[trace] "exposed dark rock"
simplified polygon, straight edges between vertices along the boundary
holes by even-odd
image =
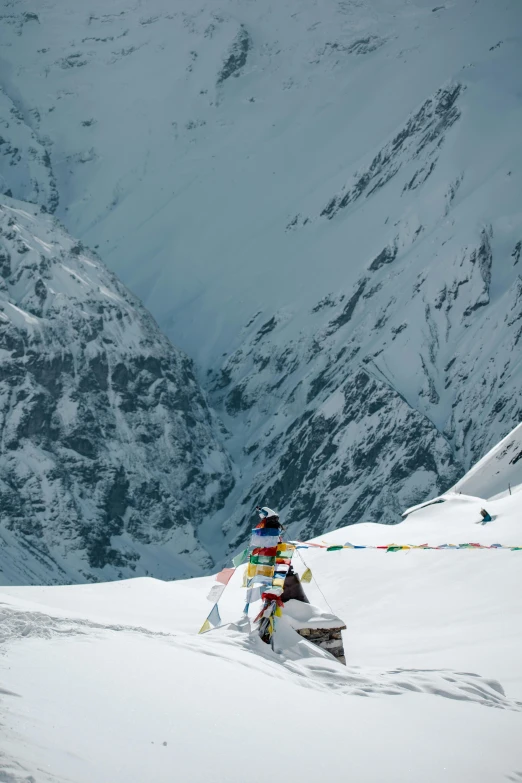
[[[254,344],[258,343],[265,336],[275,329],[277,322],[275,316],[274,316],[262,326],[257,333],[254,339]]]
[[[335,657],[341,664],[346,664],[346,660],[345,655],[342,637],[342,630],[346,630],[346,625],[339,628],[321,629],[303,628],[298,630],[297,633],[308,641],[325,650]]]
[[[217,83],[220,84],[232,76],[239,76],[241,70],[246,64],[249,51],[251,47],[251,38],[246,28],[242,25],[236,38],[229,51],[228,56],[223,65],[218,75]]]
[[[367,197],[381,188],[395,176],[407,161],[418,159],[424,151],[426,160],[423,165],[405,185],[404,189],[413,189],[422,185],[435,169],[439,147],[444,138],[444,134],[460,117],[457,100],[462,90],[462,85],[458,83],[441,89],[431,98],[427,100],[415,114],[411,116],[401,131],[375,156],[367,170],[355,174],[356,182],[343,193],[332,197],[323,209],[320,214],[331,219],[341,210],[357,201],[363,194]]]
[[[385,247],[371,263],[369,266],[369,271],[376,271],[383,266],[389,264],[393,263],[397,256],[398,252],[398,248],[396,244]]]
[[[367,278],[362,278],[358,283],[354,292],[344,307],[342,313],[328,325],[327,332],[332,333],[348,323],[351,319],[358,303],[364,291],[368,281]]]

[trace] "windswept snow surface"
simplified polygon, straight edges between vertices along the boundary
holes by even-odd
[[[3,588],[0,593],[2,655],[0,662],[2,725],[0,780],[45,783],[136,783],[184,780],[190,783],[261,783],[276,777],[304,780],[410,783],[502,783],[522,778],[522,629],[521,552],[486,550],[381,552],[376,550],[299,550],[317,580],[305,587],[312,603],[345,619],[346,668],[303,640],[276,655],[249,633],[249,626],[240,619],[244,599],[239,568],[219,602],[224,626],[199,637],[196,633],[211,608],[205,597],[213,582],[212,577],[168,583],[145,578],[109,584],[68,587]],[[481,499],[455,496],[440,504],[421,509],[395,528],[367,523],[325,535],[327,543],[424,543],[469,542],[521,544],[522,528],[516,495],[489,502],[493,523],[477,525]],[[332,607],[327,608],[317,584]],[[298,570],[305,567],[297,555]]]

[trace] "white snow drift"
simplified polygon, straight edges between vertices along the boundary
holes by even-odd
[[[520,582],[522,550],[412,550],[396,552],[346,549],[331,552],[312,548],[297,551],[296,564],[301,573],[308,565],[316,578],[306,588],[312,603],[343,618],[347,668],[303,640],[274,652],[261,642],[241,615],[244,599],[239,568],[219,602],[224,626],[199,637],[197,632],[210,608],[206,598],[212,577],[168,583],[147,579],[71,587],[2,588],[0,595],[2,656],[0,662],[2,725],[0,775],[10,781],[90,783],[141,783],[146,780],[171,781],[173,775],[192,783],[263,782],[276,766],[278,775],[301,779],[411,782],[518,781],[522,772],[522,667],[522,609]],[[318,541],[330,544],[449,543],[522,544],[518,494],[486,501],[494,521],[483,526],[479,512],[485,500],[457,494],[413,513],[396,528],[367,523],[338,530]]]

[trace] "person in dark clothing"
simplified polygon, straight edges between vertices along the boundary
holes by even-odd
[[[488,522],[492,521],[492,518],[488,512],[483,508],[482,508],[480,512],[481,516],[482,516],[483,522]]]

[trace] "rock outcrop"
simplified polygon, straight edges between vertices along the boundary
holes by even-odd
[[[6,199],[0,206],[0,583],[85,581],[151,573],[166,578],[202,573],[213,565],[211,557],[198,540],[197,530],[201,520],[221,507],[233,483],[229,460],[217,439],[218,429],[194,375],[192,362],[160,333],[152,317],[95,255],[70,238],[56,220],[30,205]]]

